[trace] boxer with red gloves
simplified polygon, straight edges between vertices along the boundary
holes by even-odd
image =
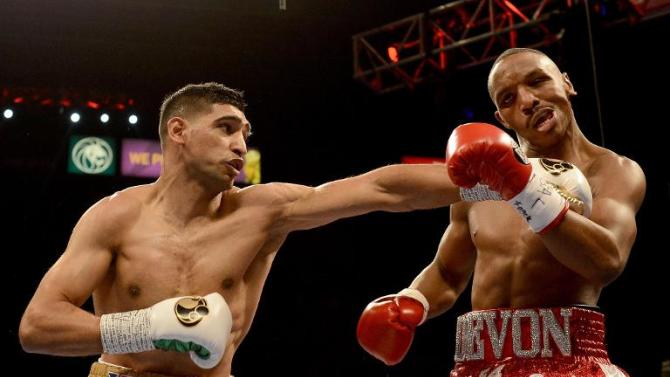
[[[368,353],[390,365],[398,363],[407,353],[418,325],[449,310],[472,281],[471,312],[461,315],[456,323],[453,377],[624,377],[628,375],[610,362],[605,343],[604,316],[596,306],[602,289],[620,275],[625,266],[636,236],[635,216],[645,195],[645,176],[634,161],[591,143],[580,131],[569,100],[576,92],[567,76],[542,52],[530,49],[509,49],[496,60],[489,75],[489,91],[497,109],[495,116],[501,124],[515,133],[519,144],[501,129],[487,124],[475,123],[458,126],[449,138],[446,154],[449,178],[460,187],[461,202],[450,205],[450,222],[439,245],[436,257],[413,281],[409,289],[374,301],[363,310],[357,329],[358,342]]]

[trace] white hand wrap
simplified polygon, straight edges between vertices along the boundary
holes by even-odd
[[[133,353],[154,350],[155,348],[151,338],[149,312],[150,308],[119,313],[106,314],[101,316],[100,324],[103,352],[108,354],[125,353]]]

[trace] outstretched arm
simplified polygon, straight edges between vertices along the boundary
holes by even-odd
[[[89,209],[82,217],[74,229],[65,252],[44,276],[28,306],[22,318],[19,331],[20,341],[24,350],[28,352],[70,356],[76,356],[97,354],[102,352],[99,327],[99,317],[80,308],[105,276],[112,260],[113,234],[118,226],[109,221],[110,199],[105,198]]]
[[[286,231],[308,229],[320,226],[342,218],[355,216],[374,211],[400,212],[441,207],[449,205],[460,200],[458,187],[452,184],[447,174],[446,167],[442,164],[417,164],[413,165],[392,165],[380,168],[364,174],[327,183],[314,188],[305,186],[282,184],[275,189],[280,193],[281,201],[284,205],[281,214],[281,220],[277,223]]]

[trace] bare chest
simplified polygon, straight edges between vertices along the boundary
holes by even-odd
[[[473,204],[468,213],[468,224],[473,242],[481,254],[490,251],[500,255],[513,255],[518,258],[523,256],[527,252],[532,252],[532,249],[543,248],[542,244],[538,237],[534,234],[525,221],[511,206],[503,202],[487,201]]]
[[[205,294],[215,291],[223,292],[237,288],[247,272],[268,243],[269,235],[260,222],[248,222],[244,214],[235,214],[223,219],[194,223],[184,227],[175,227],[152,216],[143,216],[124,237],[116,253],[111,277],[116,293],[122,296],[127,295],[131,298],[171,297],[190,294]]]
[[[511,206],[503,202],[482,202],[471,205],[468,218],[472,240],[477,249],[477,258],[473,283],[473,305],[477,307],[497,307],[542,306],[548,303],[566,303],[587,302],[591,291],[585,289],[584,282],[577,274],[559,262],[547,248],[540,238],[530,229],[525,221]]]

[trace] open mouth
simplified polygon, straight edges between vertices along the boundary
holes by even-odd
[[[533,128],[543,132],[549,126],[550,122],[554,117],[554,111],[550,109],[542,111],[538,114],[533,122]]]

